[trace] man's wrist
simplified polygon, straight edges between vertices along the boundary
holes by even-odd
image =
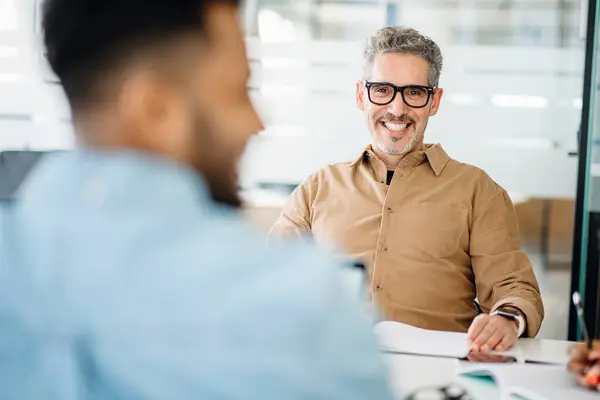
[[[498,308],[498,311],[502,311],[506,313],[513,314],[511,315],[519,316],[523,317],[523,314],[521,310],[513,306],[502,306]]]
[[[518,337],[521,337],[524,333],[526,329],[526,321],[524,315],[521,310],[513,306],[507,306],[502,306],[497,309],[490,315],[498,315],[502,316],[506,318],[512,318],[515,322],[517,326],[518,332]]]

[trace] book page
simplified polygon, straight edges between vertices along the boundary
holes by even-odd
[[[578,387],[572,374],[568,372],[564,366],[555,366],[528,364],[479,364],[467,363],[458,361],[458,374],[465,377],[479,377],[487,375],[493,377],[503,395],[503,399],[512,394],[530,400],[567,400],[571,399],[592,400],[598,400],[599,394]]]
[[[422,329],[398,322],[390,321],[383,321],[375,326],[374,331],[378,337],[381,349],[385,351],[410,354],[459,358],[464,358],[469,352],[467,345],[467,334],[463,333],[436,331]],[[505,352],[491,352],[491,354],[500,354],[513,356],[521,363],[526,361],[565,365],[568,361],[568,351],[575,344],[571,342],[534,339],[520,339],[513,348]]]
[[[382,350],[399,353],[445,357],[463,358],[468,354],[467,341],[467,337],[466,333],[461,333],[437,331],[426,330],[397,322],[389,321],[384,321],[375,326],[374,331],[378,338]]]

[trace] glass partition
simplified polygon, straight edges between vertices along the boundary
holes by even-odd
[[[243,166],[243,182],[251,209],[260,211],[261,226],[268,227],[276,217],[288,191],[324,164],[355,159],[370,138],[362,116],[354,104],[355,83],[361,76],[363,42],[367,36],[386,24],[399,24],[413,27],[436,40],[446,58],[441,80],[445,93],[439,114],[430,120],[425,141],[440,143],[453,158],[479,166],[508,191],[517,209],[523,246],[533,262],[545,302],[547,315],[540,337],[562,339],[567,338],[574,218],[578,165],[578,133],[583,105],[582,94],[585,53],[586,2],[578,0],[419,0],[373,1],[363,0],[316,0],[308,1],[254,0],[248,10],[254,10],[254,15],[246,15],[249,53],[252,63],[252,95],[265,120],[266,129],[252,142]]]
[[[573,283],[579,287],[579,265],[586,265],[588,229],[596,200],[594,173],[595,150],[585,159],[588,127],[594,132],[597,112],[589,113],[592,123],[586,122],[579,136],[585,141],[580,159],[593,175],[580,178],[590,185],[578,184],[578,131],[590,97],[582,96],[586,35],[594,25],[586,24],[587,4],[595,9],[595,1],[571,0],[246,0],[243,8],[252,76],[249,87],[267,128],[253,140],[242,167],[242,185],[247,203],[257,214],[263,226],[269,227],[290,189],[325,164],[354,159],[370,138],[363,119],[354,102],[355,83],[361,77],[363,40],[378,28],[391,23],[412,26],[438,41],[446,58],[441,83],[446,92],[440,113],[432,119],[425,137],[430,142],[440,142],[453,158],[479,166],[507,190],[516,205],[523,245],[531,258],[541,284],[548,314],[540,336],[559,339],[567,336],[572,255],[576,256]],[[45,64],[40,44],[39,7],[43,0],[0,0],[0,150],[72,148],[74,143],[68,108],[62,91]],[[577,186],[590,202],[580,205],[577,242],[573,253],[573,219]]]
[[[600,283],[599,279],[600,247],[600,99],[598,95],[600,79],[600,72],[598,60],[600,55],[598,25],[600,9],[597,1],[590,1],[587,31],[587,41],[582,118],[580,145],[580,158],[577,203],[575,227],[575,246],[573,256],[572,292],[579,291],[584,299],[584,307],[587,324],[591,335],[597,337],[600,333]],[[575,311],[572,307],[570,316],[569,331],[569,338],[574,340],[580,338],[580,332]]]

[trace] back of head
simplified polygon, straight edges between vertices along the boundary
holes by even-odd
[[[251,134],[262,127],[246,93],[246,83],[249,74],[242,33],[237,20],[238,0],[46,0],[43,20],[44,40],[50,65],[62,84],[72,109],[75,126],[81,143],[91,147],[127,148],[150,152],[193,167],[205,177],[215,199],[238,206],[236,172],[237,162]]]
[[[83,107],[86,102],[91,100],[102,79],[141,53],[155,50],[176,37],[189,33],[204,33],[206,20],[203,11],[211,3],[227,3],[236,4],[236,0],[168,0],[163,1],[123,0],[49,0],[44,3],[43,31],[48,60],[53,70],[59,78],[71,104],[76,109]]]

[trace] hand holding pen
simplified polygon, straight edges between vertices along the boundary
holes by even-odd
[[[568,369],[575,374],[578,384],[588,388],[598,390],[598,384],[600,381],[600,341],[593,341],[593,349],[591,350],[584,344],[580,344],[572,348],[570,354],[570,361],[568,365]]]
[[[580,328],[584,342],[572,348],[570,354],[570,361],[568,365],[569,370],[575,374],[578,382],[581,386],[596,390],[600,390],[600,341],[596,340],[592,341],[589,336],[583,315],[583,310],[579,293],[573,293],[573,302],[576,308]]]

